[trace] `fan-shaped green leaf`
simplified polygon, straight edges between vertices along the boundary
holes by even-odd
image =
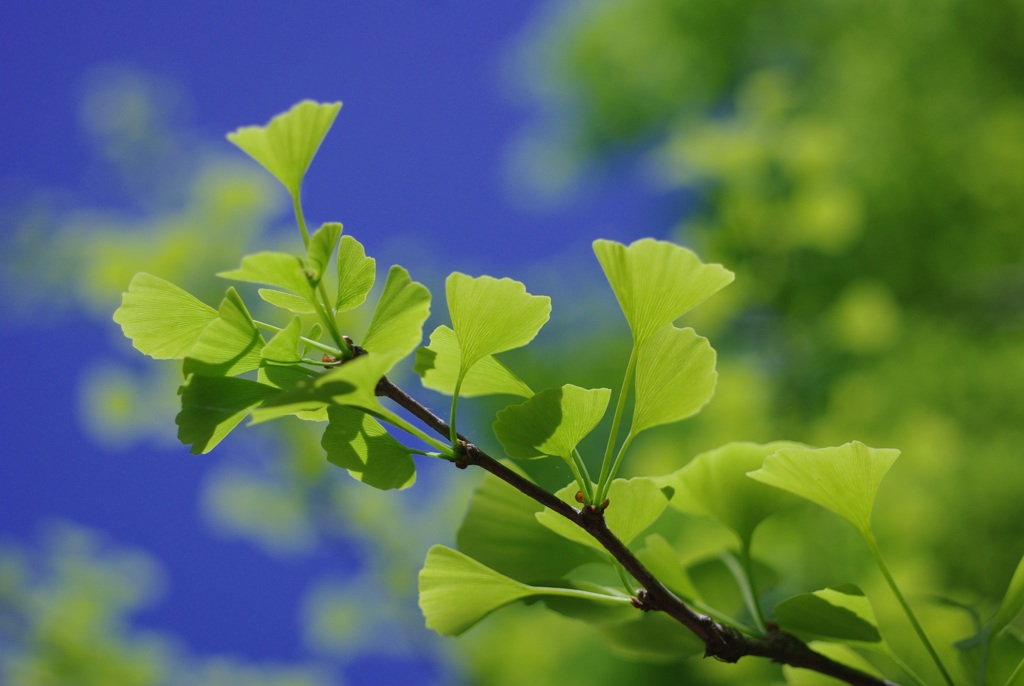
[[[436,544],[428,551],[424,567],[419,575],[419,603],[426,619],[427,627],[447,636],[461,634],[493,611],[512,602],[532,595],[531,589],[527,586],[498,573],[455,550]]]
[[[362,304],[375,281],[376,263],[374,258],[366,257],[363,246],[355,239],[347,235],[342,237],[338,250],[338,292],[336,304],[336,311],[346,311],[352,309]]]
[[[259,296],[266,302],[277,307],[284,309],[296,314],[314,314],[317,310],[309,298],[296,295],[281,291],[260,288],[258,291]]]
[[[636,374],[634,417],[631,431],[633,435],[652,427],[682,420],[697,413],[713,396],[717,378],[715,367],[716,354],[706,339],[697,335],[691,328],[679,329],[669,325],[651,335],[639,346]]]
[[[665,538],[658,534],[651,534],[644,539],[645,547],[636,553],[637,556],[647,569],[671,590],[684,598],[689,600],[700,599],[700,595],[689,576],[687,570],[681,563],[676,552]]]
[[[829,588],[788,598],[777,605],[774,610],[776,620],[782,628],[803,637],[852,642],[878,643],[882,640],[874,613],[869,601],[857,586],[845,585],[835,588]]]
[[[684,467],[672,474],[658,480],[659,484],[671,486],[674,490],[670,505],[682,511],[716,520],[732,530],[747,547],[755,528],[770,515],[797,502],[797,498],[788,492],[771,487],[747,477],[747,473],[759,468],[768,455],[784,447],[804,447],[797,444],[785,442],[762,444],[732,443],[699,455]]]
[[[604,608],[629,606],[630,600],[622,595],[566,586],[546,587],[527,586],[495,571],[458,551],[437,544],[428,551],[424,567],[419,576],[419,602],[429,628],[446,635],[459,635],[492,612],[515,601],[531,597],[552,598],[570,598],[579,602],[572,610],[577,613],[585,611],[578,605],[583,602],[595,604]]]
[[[658,519],[668,505],[668,500],[664,492],[649,478],[638,477],[628,480],[617,479],[612,482],[608,497],[610,505],[605,513],[606,523],[613,533],[627,545]],[[546,508],[536,514],[537,521],[565,538],[602,551],[604,547],[585,531],[552,510]],[[555,493],[561,500],[576,506],[575,496],[578,488],[575,482]]]
[[[414,370],[421,376],[424,387],[449,395],[454,393],[459,373],[461,357],[458,341],[453,330],[443,325],[436,328],[430,337],[430,345],[417,350]],[[482,358],[466,373],[460,388],[460,395],[464,397],[505,394],[529,398],[534,392],[508,368],[491,355]]]
[[[240,297],[233,288],[229,288],[219,308],[218,317],[205,328],[185,358],[184,367],[185,374],[196,374],[204,376],[233,376],[259,368],[262,360],[261,352],[265,342]]]
[[[531,397],[524,403],[508,407],[498,412],[493,428],[495,435],[509,456],[522,459],[527,459],[549,455],[561,457],[569,461],[573,451],[581,440],[595,428],[605,413],[610,395],[610,389],[585,389],[572,385],[566,385],[559,388],[547,389]]]
[[[458,550],[502,573],[525,583],[543,582],[558,578],[582,564],[598,559],[593,549],[568,542],[539,523],[534,516],[544,507],[489,473],[475,492],[456,538]]]
[[[376,416],[389,417],[394,416],[381,406],[375,395],[376,385],[390,363],[387,358],[370,354],[355,358],[324,374],[305,380],[297,380],[295,384],[267,399],[263,405],[252,413],[252,423],[260,423],[288,415],[319,410],[329,405],[339,405],[359,408]]]
[[[310,280],[301,258],[292,254],[280,252],[261,252],[244,256],[238,269],[218,273],[217,276],[238,281],[264,284],[279,287],[310,299],[313,293]]]
[[[284,365],[294,365],[301,361],[299,350],[302,323],[300,318],[294,317],[286,327],[274,335],[261,351],[261,357],[267,364]]]
[[[633,333],[634,342],[640,344],[655,332],[669,324],[731,282],[734,277],[733,273],[718,264],[703,264],[693,252],[671,243],[642,238],[628,246],[608,240],[594,241],[593,248]]]
[[[453,273],[446,279],[446,291],[450,315],[461,352],[461,371],[463,375],[483,357],[523,346],[530,342],[550,316],[550,297],[530,295],[522,283],[506,278],[501,279],[485,276],[475,278],[459,273]]]
[[[329,424],[323,435],[321,443],[331,463],[347,470],[353,478],[379,489],[403,489],[412,485],[415,480],[415,466],[409,450],[386,431],[384,427],[371,416],[359,410],[346,407],[329,407],[328,412]]]
[[[329,264],[342,232],[342,224],[335,222],[325,223],[312,235],[307,253],[307,267],[312,287],[319,284]]]
[[[275,388],[242,378],[191,376],[181,390],[182,409],[176,418],[179,439],[183,444],[190,445],[192,454],[204,454],[211,450],[256,407],[265,399],[278,392]]]
[[[762,482],[785,490],[825,507],[850,522],[866,537],[870,537],[870,517],[876,493],[881,481],[900,453],[897,449],[875,449],[856,441],[841,446],[818,449],[802,448],[784,448],[767,457],[761,469],[751,472],[750,477]]]
[[[1004,628],[1009,625],[1024,608],[1024,558],[1023,556],[1012,577],[999,609],[993,621],[992,630],[993,635],[998,633]]]
[[[114,313],[113,320],[120,325],[125,336],[132,340],[133,346],[145,354],[155,359],[179,359],[184,357],[192,347],[205,327],[217,317],[217,311],[168,281],[146,273],[138,273],[132,278],[127,292],[123,293],[121,306]]]
[[[680,662],[705,651],[705,645],[692,633],[663,613],[658,612],[638,613],[636,618],[625,622],[599,625],[596,628],[601,637],[614,653],[629,659],[657,663],[671,663]]]
[[[228,139],[254,159],[281,182],[293,196],[297,196],[303,176],[341,108],[340,102],[322,104],[307,100],[299,103],[286,112],[273,117],[267,125],[242,127],[227,135]]]
[[[362,347],[377,357],[387,357],[390,362],[381,373],[386,373],[394,363],[411,353],[419,344],[422,338],[422,327],[429,315],[431,297],[427,288],[420,283],[412,281],[407,271],[396,265],[390,269],[384,288],[364,339]]]

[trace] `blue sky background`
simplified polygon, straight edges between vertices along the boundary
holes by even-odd
[[[281,2],[228,0],[163,3],[97,2],[5,3],[0,7],[0,120],[0,198],[7,236],[14,230],[8,219],[43,189],[69,208],[79,206],[139,212],[97,163],[93,142],[80,123],[80,103],[88,83],[106,70],[127,68],[160,80],[182,95],[169,118],[196,137],[196,145],[231,152],[223,134],[241,125],[260,124],[300,99],[344,100],[344,108],[307,178],[304,195],[310,223],[340,219],[382,266],[398,261],[415,270],[418,262],[439,273],[458,270],[524,277],[543,253],[592,263],[589,244],[596,236],[625,240],[666,232],[635,179],[613,177],[556,206],[525,201],[509,181],[509,159],[516,140],[535,114],[514,85],[517,79],[538,78],[509,55],[534,23],[543,20],[546,3],[537,1]],[[40,322],[5,315],[0,341],[4,368],[5,409],[0,415],[6,446],[0,464],[0,537],[32,544],[47,521],[67,520],[106,532],[116,544],[149,550],[169,572],[165,601],[139,619],[143,625],[179,634],[196,653],[227,653],[247,659],[293,661],[303,657],[295,610],[310,580],[358,561],[336,549],[273,565],[247,541],[212,535],[198,510],[199,489],[212,458],[190,458],[185,448],[118,451],[99,447],[82,431],[76,408],[80,368],[109,356],[116,329],[112,323],[45,313]],[[361,667],[379,683],[431,683],[436,675],[420,663],[385,669],[371,660]],[[349,681],[361,683],[358,663]]]

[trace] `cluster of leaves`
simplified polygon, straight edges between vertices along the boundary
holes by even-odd
[[[1020,443],[1024,438],[1024,403],[1019,402],[1024,243],[1019,237],[1024,209],[1024,119],[1021,115],[1024,13],[1018,0],[946,0],[932,5],[926,21],[917,7],[898,4],[868,5],[854,0],[766,3],[761,0],[617,0],[605,3],[554,0],[561,10],[539,25],[525,52],[532,68],[524,83],[541,101],[526,157],[538,161],[535,177],[568,166],[586,175],[602,160],[638,160],[660,205],[655,221],[678,220],[678,232],[706,258],[726,263],[738,274],[737,285],[713,305],[723,330],[713,332],[717,345],[742,349],[756,371],[739,380],[746,397],[767,399],[748,413],[746,439],[764,441],[778,434],[817,444],[840,443],[853,435],[876,445],[899,445],[915,464],[894,474],[907,514],[898,536],[919,546],[939,593],[993,596],[1006,582],[994,569],[1007,569],[1023,550]],[[991,543],[969,556],[980,534]]]
[[[530,343],[550,317],[550,298],[531,294],[516,280],[453,273],[445,282],[451,327],[438,326],[416,356],[415,369],[427,387],[453,396],[447,425],[391,384],[386,376],[418,348],[430,308],[430,292],[399,266],[391,267],[359,345],[340,331],[338,315],[363,305],[375,282],[376,262],[335,222],[309,233],[301,207],[301,180],[341,106],[304,101],[264,126],[239,129],[228,138],[276,177],[290,193],[305,253],[263,252],[245,256],[237,269],[218,274],[225,279],[264,285],[257,295],[291,317],[283,326],[254,320],[238,291],[229,287],[217,310],[156,275],[135,275],[114,318],[137,349],[154,358],[183,360],[179,438],[197,453],[209,452],[246,418],[255,424],[288,416],[326,424],[321,443],[329,460],[366,484],[380,489],[407,488],[415,479],[414,454],[466,465],[492,461],[455,429],[459,400],[463,396],[512,395],[525,399],[498,412],[492,430],[508,457],[524,460],[557,456],[567,464],[574,480],[550,497],[507,468],[494,469],[474,497],[458,537],[458,548],[432,547],[420,577],[420,601],[428,626],[443,634],[460,634],[496,609],[517,601],[542,601],[550,610],[594,624],[604,639],[622,651],[653,659],[675,659],[712,650],[707,637],[686,630],[705,613],[748,640],[733,658],[756,653],[843,677],[851,683],[882,683],[861,655],[880,655],[917,683],[925,683],[885,643],[864,592],[851,584],[805,593],[763,609],[758,563],[751,554],[754,532],[765,518],[801,499],[823,506],[850,522],[865,540],[892,591],[947,684],[955,682],[885,565],[870,525],[877,487],[899,454],[854,443],[820,450],[797,444],[728,444],[666,475],[616,479],[631,445],[640,432],[690,418],[712,398],[717,378],[715,353],[707,340],[673,322],[731,282],[734,274],[670,243],[646,239],[628,246],[599,239],[593,248],[632,332],[632,347],[615,405],[598,479],[593,480],[578,446],[605,416],[613,391],[568,385],[535,392],[495,356]],[[736,535],[739,552],[723,551],[720,558],[744,602],[739,614],[723,610],[661,535],[638,539],[671,510],[695,512],[722,523]],[[972,648],[981,654],[980,675],[1004,640],[1020,641],[1009,625],[1024,606],[1024,563],[990,622],[982,624]],[[763,648],[779,633],[839,644],[841,664],[806,649]],[[438,439],[381,402],[384,395],[396,401],[444,439]],[[672,608],[646,600],[667,587]],[[633,411],[628,430],[619,438],[629,400]],[[399,441],[385,425],[411,437]],[[496,482],[518,485],[522,494]]]

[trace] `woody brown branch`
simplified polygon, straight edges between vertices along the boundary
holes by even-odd
[[[833,677],[852,686],[898,686],[893,683],[837,662],[815,651],[797,637],[780,630],[762,637],[750,637],[691,608],[661,583],[608,527],[601,509],[585,506],[579,510],[505,466],[459,433],[463,454],[455,464],[461,468],[472,465],[482,468],[537,502],[571,521],[594,537],[633,577],[645,589],[641,603],[643,609],[664,612],[695,634],[706,645],[705,656],[732,663],[746,656],[763,657],[778,663],[806,669]],[[384,377],[377,384],[376,395],[391,399],[445,439],[450,436],[449,424]]]

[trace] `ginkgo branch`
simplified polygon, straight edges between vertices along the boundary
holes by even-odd
[[[759,637],[746,636],[732,627],[722,624],[690,607],[658,580],[608,527],[601,507],[587,505],[578,510],[546,490],[507,467],[460,434],[455,434],[447,423],[385,377],[378,382],[375,394],[391,399],[435,432],[446,438],[456,436],[465,450],[456,464],[460,469],[472,465],[482,468],[540,504],[563,516],[593,536],[636,581],[642,588],[636,592],[634,604],[644,610],[662,611],[687,628],[705,644],[705,655],[727,662],[733,663],[746,656],[764,657],[778,663],[809,670],[835,678],[853,686],[896,686],[891,682],[835,661],[815,651],[794,635],[779,630]]]

